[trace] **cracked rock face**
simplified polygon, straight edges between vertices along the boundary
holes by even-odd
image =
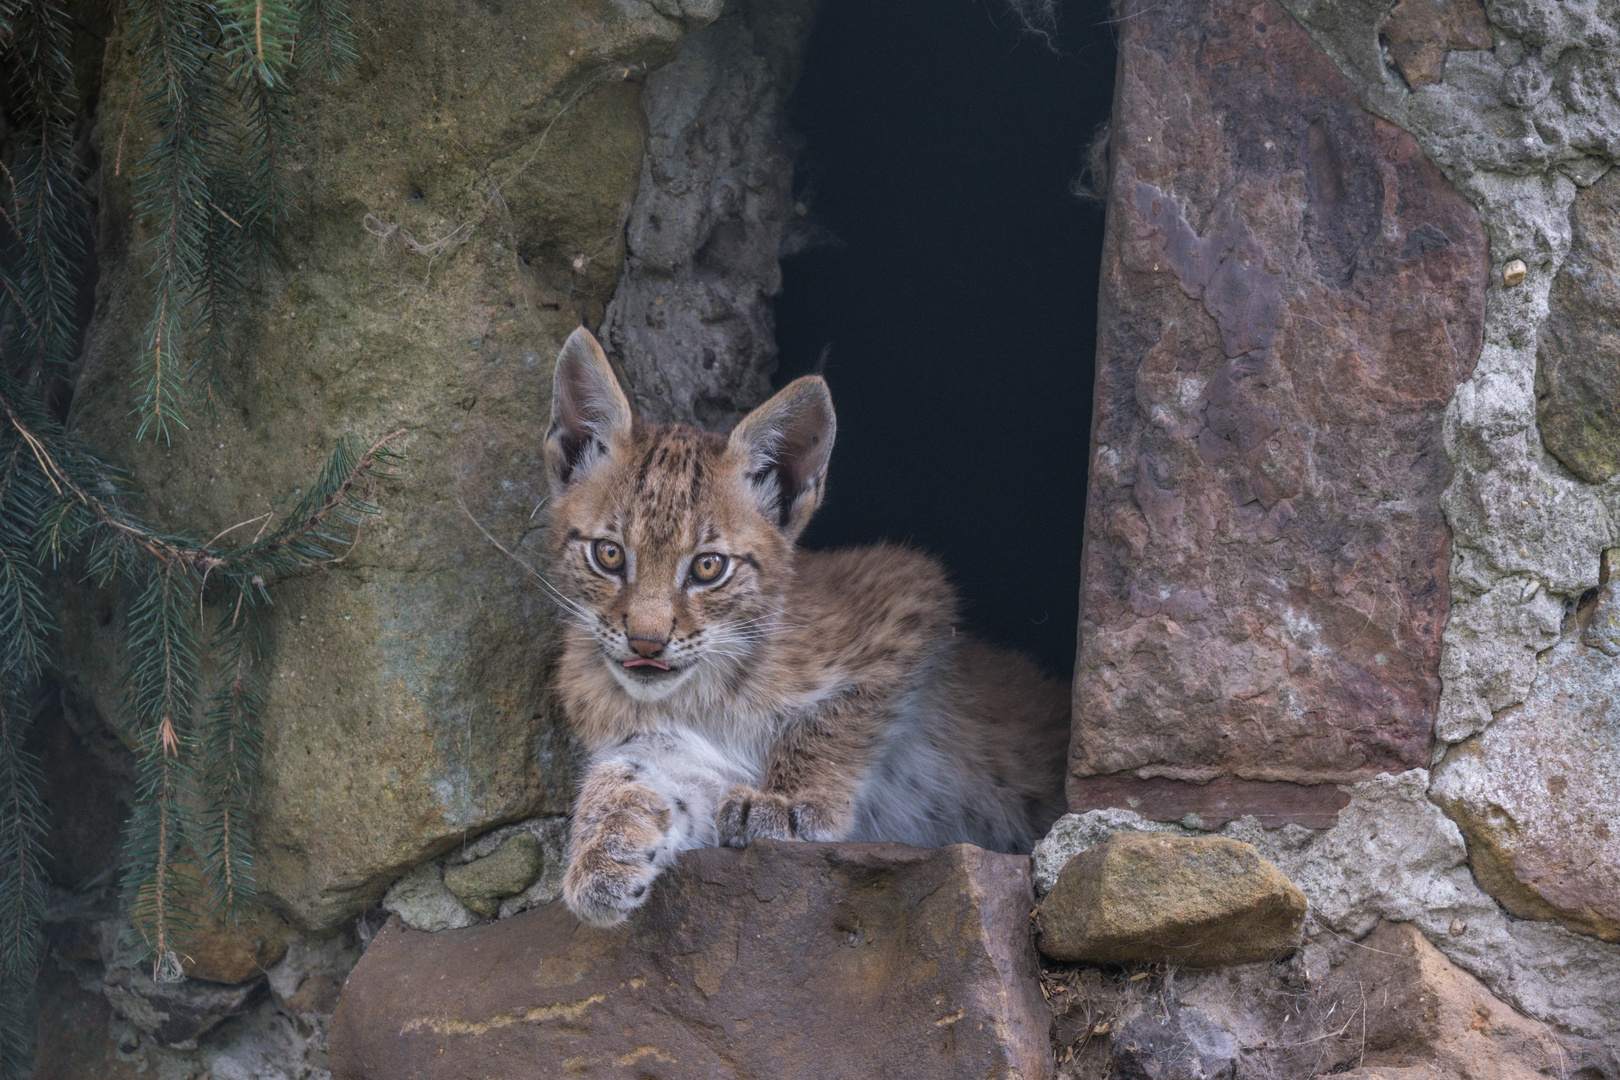
[[[1070,807],[1131,806],[1160,819],[1193,813],[1213,824],[1244,813],[1326,825],[1343,802],[1330,784],[1428,764],[1439,691],[1440,640],[1448,609],[1450,541],[1439,498],[1451,474],[1441,441],[1444,408],[1479,356],[1488,258],[1476,216],[1405,133],[1367,113],[1333,63],[1279,5],[1248,0],[1144,6],[1122,21],[1085,546]]]
[[[818,1079],[837,1076],[895,1076],[1033,1078],[1051,1076],[1050,1013],[1040,995],[1028,921],[1032,901],[1026,858],[988,853],[967,844],[927,851],[886,844],[816,844],[761,841],[740,852],[724,848],[687,852],[628,925],[605,931],[583,926],[558,903],[478,927],[425,935],[390,921],[349,977],[331,1032],[334,1080],[531,1077],[537,1062],[556,1062],[558,1073],[587,1077],[659,1076],[671,1080],[726,1075]]]
[[[687,36],[675,60],[649,76],[641,100],[647,123],[647,151],[626,231],[625,269],[605,316],[603,341],[625,372],[636,413],[650,421],[692,421],[723,432],[768,395],[777,354],[772,299],[782,288],[779,259],[795,218],[792,191],[792,148],[782,114],[809,31],[814,0],[751,0],[735,5],[715,23]]]

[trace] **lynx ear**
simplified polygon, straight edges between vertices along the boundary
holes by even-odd
[[[607,454],[615,439],[628,432],[633,421],[630,406],[604,353],[594,336],[582,326],[572,332],[559,354],[553,378],[553,398],[551,420],[545,443],[545,455],[551,488],[558,492],[584,475]]]
[[[791,540],[797,538],[821,502],[837,424],[827,383],[819,376],[805,376],[794,381],[738,423],[730,437],[730,445],[745,458],[745,476],[762,511]]]

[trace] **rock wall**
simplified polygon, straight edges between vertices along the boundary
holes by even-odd
[[[242,331],[243,352],[228,374],[238,396],[162,445],[132,442],[130,359],[150,308],[128,171],[101,175],[103,267],[71,424],[81,436],[132,472],[151,518],[209,535],[275,508],[269,500],[307,482],[341,434],[376,437],[402,427],[407,462],[379,495],[385,511],[338,567],[275,587],[262,779],[256,797],[262,913],[243,928],[205,926],[187,954],[253,962],[189,968],[185,984],[152,984],[123,952],[112,898],[63,900],[53,917],[58,960],[73,977],[49,985],[44,1010],[83,1008],[86,991],[113,1004],[107,1059],[123,1069],[209,1070],[216,1077],[321,1075],[327,1018],[346,972],[389,907],[440,911],[449,926],[554,900],[577,757],[548,691],[552,609],[542,585],[488,544],[468,515],[531,563],[541,545],[537,509],[546,497],[541,451],[553,357],[574,325],[604,323],[643,407],[656,416],[724,424],[764,396],[774,355],[769,297],[779,289],[778,250],[791,214],[791,149],[778,128],[808,29],[810,5],[682,0],[553,3],[354,5],[359,61],[341,83],[300,85],[290,175],[300,203]],[[79,726],[114,724],[119,701],[109,599],[69,587],[65,673]],[[134,62],[118,30],[107,44],[105,101],[127,99]],[[41,1017],[42,1061],[78,1061],[63,1032]],[[125,163],[141,157],[152,134],[132,126],[123,145]],[[104,118],[98,136],[110,158],[119,128]]]
[[[1382,917],[1415,923],[1449,958],[1531,1015],[1617,1046],[1617,934],[1620,701],[1614,550],[1620,543],[1620,490],[1613,424],[1620,411],[1615,244],[1620,105],[1612,75],[1620,46],[1620,4],[1450,1],[1194,0],[1176,5],[1123,4],[1089,503],[1068,821],[1055,832],[1103,828],[1114,815],[1238,832],[1291,875],[1332,933],[1359,938]]]

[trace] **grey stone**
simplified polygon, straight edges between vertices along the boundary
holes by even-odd
[[[1528,919],[1554,919],[1573,930],[1620,943],[1620,716],[1620,662],[1600,650],[1583,645],[1574,633],[1538,658],[1538,676],[1524,703],[1502,712],[1484,732],[1451,748],[1433,776],[1433,796],[1464,832],[1471,866],[1478,883],[1515,915]]]
[[[792,143],[782,116],[809,30],[814,0],[742,0],[712,24],[686,37],[674,61],[649,76],[641,98],[647,124],[647,152],[626,229],[626,263],[604,321],[604,345],[626,373],[630,397],[639,415],[655,421],[692,420],[723,431],[770,393],[769,377],[777,362],[772,299],[781,289],[780,256],[793,241]]]
[[[1168,833],[1181,836],[1197,835],[1195,831],[1159,822],[1147,821],[1134,811],[1116,808],[1110,808],[1079,814],[1070,813],[1060,817],[1033,850],[1032,882],[1037,897],[1043,897],[1052,889],[1065,865],[1076,855],[1121,833]]]
[[[102,992],[114,1009],[138,1028],[164,1046],[188,1048],[195,1047],[197,1039],[225,1020],[244,1012],[251,1001],[264,990],[263,979],[237,985],[226,985],[200,980],[154,981],[147,972],[132,967],[116,966],[108,969],[102,980]]]
[[[1593,604],[1587,621],[1581,632],[1581,641],[1588,647],[1599,651],[1612,658],[1620,658],[1620,580],[1612,580],[1603,586]]]
[[[542,844],[529,833],[520,833],[510,837],[491,853],[465,863],[445,867],[443,879],[445,887],[470,910],[484,918],[488,918],[499,912],[502,900],[525,891],[539,878],[544,858]]]
[[[383,900],[384,908],[398,916],[411,928],[424,931],[436,931],[473,925],[479,919],[444,885],[443,868],[438,862],[429,862],[411,870],[390,886]]]
[[[1267,830],[1251,818],[1224,825],[1219,834],[1249,842],[1304,892],[1317,927],[1308,934],[1328,943],[1362,938],[1384,920],[1414,923],[1451,961],[1486,982],[1493,992],[1529,1015],[1595,1040],[1620,1045],[1620,1017],[1610,1003],[1620,1000],[1620,948],[1553,923],[1518,920],[1507,915],[1474,881],[1461,831],[1429,797],[1430,776],[1424,769],[1344,787],[1351,797],[1333,829],[1313,830],[1293,825]],[[1063,834],[1087,843],[1104,830],[1163,831],[1166,827],[1125,811],[1092,811],[1067,824]],[[1048,850],[1048,859],[1064,859],[1065,850],[1055,843]],[[1460,920],[1464,932],[1453,936],[1452,925]]]

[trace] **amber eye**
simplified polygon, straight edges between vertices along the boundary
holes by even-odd
[[[611,540],[599,539],[594,542],[592,549],[594,559],[599,567],[606,572],[616,574],[622,571],[625,565],[625,556],[624,549],[617,543]]]
[[[728,561],[725,556],[715,553],[706,553],[696,556],[693,560],[691,566],[691,576],[697,583],[710,583],[717,579],[724,573]]]

